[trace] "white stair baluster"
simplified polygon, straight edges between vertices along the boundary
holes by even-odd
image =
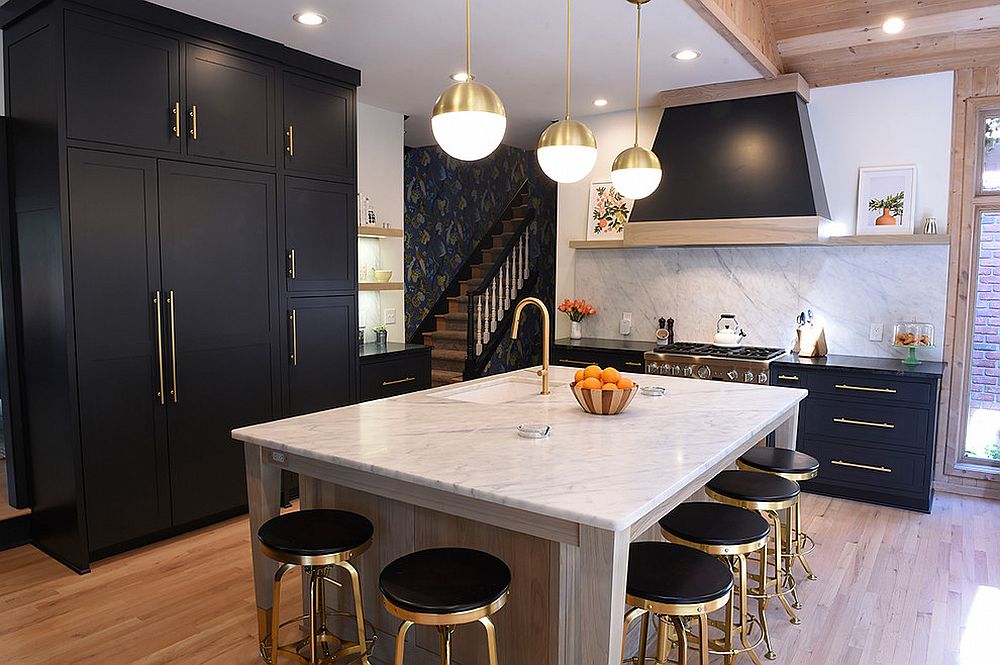
[[[475,348],[475,354],[477,357],[481,355],[483,351],[483,338],[482,305],[482,296],[476,296],[476,303],[475,312],[476,320],[475,337],[476,341]]]
[[[490,333],[495,332],[497,324],[497,291],[496,278],[490,283],[490,309],[489,313],[490,321]]]

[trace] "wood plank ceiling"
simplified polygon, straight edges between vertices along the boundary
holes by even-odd
[[[1000,64],[1000,2],[996,0],[766,0],[767,20],[773,33],[783,72],[799,72],[812,86],[826,86],[852,82]],[[904,19],[906,26],[900,34],[888,35],[881,28],[882,23],[893,15]]]

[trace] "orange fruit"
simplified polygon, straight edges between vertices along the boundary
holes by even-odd
[[[612,383],[608,382],[610,383],[606,383],[602,386],[602,390],[617,390],[619,389],[616,383]]]
[[[621,377],[619,372],[615,369],[610,366],[602,371],[601,375],[601,379],[605,384],[610,383],[617,383]]]
[[[598,366],[594,365],[590,365],[584,369],[584,377],[589,378],[600,379],[602,374],[602,369]]]
[[[634,383],[629,379],[622,376],[617,383],[617,387],[620,389],[630,389],[634,387]]]
[[[602,384],[599,379],[592,377],[588,377],[581,383],[579,387],[586,389],[594,389],[599,390],[602,388]]]
[[[577,383],[585,379],[584,370],[580,369],[581,370],[577,370],[575,374],[574,383]]]

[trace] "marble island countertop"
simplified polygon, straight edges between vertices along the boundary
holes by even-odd
[[[622,529],[682,489],[700,474],[770,431],[808,394],[804,390],[631,374],[625,374],[641,385],[663,385],[668,391],[664,398],[637,395],[627,411],[617,416],[593,416],[582,411],[568,388],[576,368],[551,367],[551,395],[539,396],[540,380],[530,369],[234,430],[234,439],[308,458],[600,528]],[[534,440],[518,437],[517,424],[542,423],[552,426],[548,439]]]

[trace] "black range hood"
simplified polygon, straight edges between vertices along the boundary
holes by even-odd
[[[625,233],[625,245],[781,244],[817,241],[819,224],[830,216],[805,99],[793,91],[675,106],[665,108],[653,147],[665,171],[659,188],[649,197],[637,201]]]

